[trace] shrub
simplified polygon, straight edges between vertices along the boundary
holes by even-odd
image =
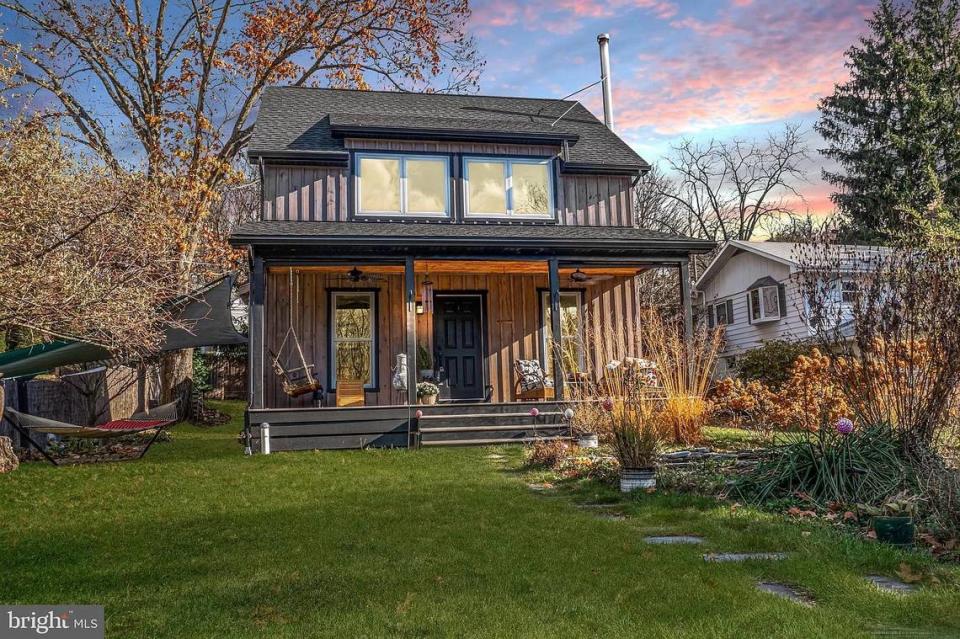
[[[799,285],[809,303],[808,322],[816,329],[818,341],[840,356],[833,359],[830,375],[841,388],[855,416],[867,423],[887,422],[895,429],[907,456],[921,456],[936,444],[941,435],[955,433],[956,426],[949,409],[956,397],[960,376],[960,244],[945,241],[937,244],[851,253],[843,248],[823,242],[809,246],[798,259],[802,266]],[[837,289],[845,287],[838,301]]]
[[[791,497],[801,492],[819,506],[825,506],[832,502],[843,504],[879,504],[902,489],[906,476],[905,467],[900,457],[896,435],[887,424],[854,429],[850,434],[843,434],[836,428],[823,428],[814,433],[804,433],[795,440],[771,450],[768,458],[760,462],[755,469],[736,482],[735,489],[745,498],[758,503],[777,498]]]
[[[553,469],[557,468],[563,463],[570,451],[571,447],[568,443],[562,440],[541,440],[535,442],[525,450],[525,458],[527,466],[549,468]]]
[[[798,357],[810,354],[811,349],[809,345],[801,342],[781,340],[765,341],[762,346],[748,351],[736,359],[735,369],[739,377],[747,381],[757,381],[774,390],[778,390],[789,378],[793,367]]]

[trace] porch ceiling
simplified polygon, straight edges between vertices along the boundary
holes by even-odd
[[[418,273],[442,274],[447,273],[480,274],[548,274],[548,266],[545,260],[416,260],[414,270]],[[364,264],[361,260],[334,265],[289,265],[268,267],[270,272],[286,272],[291,268],[301,272],[334,273],[343,274],[355,267],[366,273],[384,275],[389,274],[400,275],[404,273],[404,265],[382,264]],[[586,266],[572,265],[558,269],[561,277],[567,277],[577,269],[590,276],[634,276],[648,267],[640,266]]]

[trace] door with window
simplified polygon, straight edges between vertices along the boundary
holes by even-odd
[[[449,387],[450,400],[482,400],[484,396],[483,367],[483,307],[481,294],[471,295],[436,295],[435,300],[434,323],[434,342],[437,360],[444,370],[445,379]]]

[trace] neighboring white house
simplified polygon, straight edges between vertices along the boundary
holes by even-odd
[[[798,274],[803,269],[798,256],[804,251],[798,244],[786,242],[755,242],[734,240],[727,243],[696,283],[707,319],[711,326],[725,325],[725,345],[721,355],[721,370],[734,364],[737,356],[770,340],[797,340],[810,338],[815,334],[807,322],[808,312]],[[839,305],[842,315],[847,316],[845,309],[851,308],[859,289],[856,279],[847,268],[841,268],[829,284],[831,298]],[[880,249],[873,247],[847,245],[831,247],[839,254],[854,258],[861,270],[866,261]]]

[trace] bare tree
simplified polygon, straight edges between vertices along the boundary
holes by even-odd
[[[676,189],[674,182],[658,165],[654,164],[649,171],[640,178],[634,188],[634,216],[636,224],[639,228],[670,233],[676,235],[690,235],[692,219],[687,210],[672,195]]]
[[[712,140],[703,145],[687,139],[678,144],[667,159],[668,169],[677,177],[670,183],[665,183],[660,195],[673,203],[693,221],[689,234],[721,241],[751,239],[758,230],[793,213],[795,204],[804,200],[795,185],[805,177],[802,166],[809,155],[799,125],[788,125],[778,134],[770,134],[764,141],[748,141],[737,138],[729,141]]]

